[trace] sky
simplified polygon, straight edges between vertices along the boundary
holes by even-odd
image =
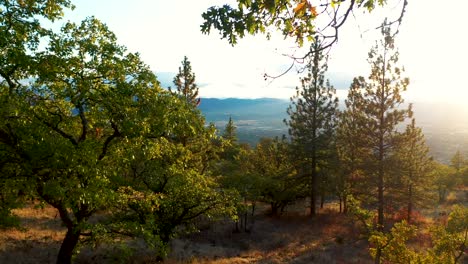
[[[157,75],[162,84],[169,85],[184,56],[190,60],[200,89],[199,96],[225,98],[231,97],[246,98],[257,98],[266,97],[286,99],[295,94],[295,87],[300,85],[298,74],[294,70],[280,78],[264,81],[264,73],[272,75],[279,74],[290,65],[291,60],[281,54],[294,52],[297,48],[293,40],[274,34],[271,41],[261,35],[245,37],[234,48],[215,31],[208,35],[201,34],[200,27],[203,21],[201,14],[211,6],[236,2],[232,0],[98,0],[78,0],[74,2],[76,9],[65,13],[65,20],[78,22],[89,16],[94,16],[104,22],[116,34],[119,44],[125,45],[129,51],[138,53]],[[453,0],[448,3],[438,0],[409,0],[409,5],[402,24],[396,42],[400,52],[400,61],[410,79],[411,83],[405,97],[411,101],[438,101],[462,104],[468,100],[468,83],[466,79],[468,58],[468,35],[466,35],[468,0]],[[370,71],[367,62],[367,55],[370,48],[380,36],[376,28],[386,16],[398,11],[394,4],[399,1],[391,0],[384,10],[378,10],[367,15],[359,11],[350,18],[342,29],[338,43],[330,50],[329,69],[327,76],[338,91],[339,99],[344,99],[352,78],[359,75],[368,76]]]

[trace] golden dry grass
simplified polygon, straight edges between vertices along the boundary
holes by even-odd
[[[350,218],[338,213],[336,204],[328,203],[315,219],[305,216],[305,205],[297,204],[289,208],[283,216],[274,218],[266,216],[267,205],[260,205],[254,223],[249,224],[249,232],[234,233],[234,223],[229,220],[211,223],[200,222],[203,231],[171,241],[172,250],[165,262],[171,264],[189,263],[194,264],[271,263],[373,263],[368,251],[368,242],[361,238],[359,226]],[[47,206],[42,209],[32,204],[13,212],[20,217],[23,229],[0,230],[0,263],[54,263],[65,231],[55,209]],[[131,258],[123,258],[125,250],[113,245],[103,245],[96,249],[84,247],[76,259],[76,263],[156,263],[155,255],[139,240],[130,245],[137,250]],[[452,201],[424,214],[436,217],[424,218],[419,227],[423,231],[431,224],[443,224],[444,219],[435,212],[450,211]],[[431,245],[428,232],[422,232],[412,243],[413,247],[422,249]],[[467,188],[459,190],[450,197],[466,205]]]

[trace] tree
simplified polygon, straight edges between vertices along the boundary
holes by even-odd
[[[433,178],[430,176],[433,169],[433,164],[432,157],[429,156],[429,148],[426,146],[424,136],[421,129],[416,127],[414,117],[408,126],[407,124],[406,130],[402,137],[397,156],[401,163],[401,171],[402,175],[400,181],[402,184],[402,188],[399,188],[404,195],[407,206],[407,223],[411,224],[412,220],[413,209],[416,205],[423,206],[434,199],[433,194]]]
[[[174,78],[173,82],[177,89],[177,93],[187,100],[186,101],[196,107],[200,104],[200,98],[198,98],[198,92],[199,88],[195,82],[195,75],[192,71],[191,63],[185,55],[182,63],[182,67],[179,67],[179,72]]]
[[[226,125],[222,137],[233,144],[235,144],[237,141],[237,134],[236,132],[237,128],[234,123],[231,116],[230,116],[227,124]]]
[[[4,223],[13,223],[10,209],[19,206],[20,194],[29,194],[26,174],[20,171],[19,165],[24,155],[16,146],[19,139],[16,135],[16,124],[24,122],[23,115],[19,109],[28,107],[27,103],[18,95],[18,91],[22,90],[26,84],[25,80],[37,71],[39,65],[34,55],[38,48],[42,37],[49,35],[50,31],[41,26],[40,19],[52,21],[62,17],[64,9],[73,7],[69,0],[52,1],[48,0],[22,1],[9,1],[1,0],[0,5],[0,217]]]
[[[458,174],[464,165],[465,163],[464,155],[458,150],[457,150],[453,157],[452,157],[450,161],[450,165],[456,169],[456,170]]]
[[[298,45],[302,46],[304,42],[313,40],[323,42],[321,49],[326,49],[337,41],[340,29],[345,23],[351,13],[360,13],[352,11],[363,10],[369,13],[378,7],[393,6],[390,2],[370,0],[353,0],[347,1],[325,0],[318,1],[300,0],[237,0],[237,7],[226,4],[220,7],[211,7],[203,14],[204,22],[201,26],[203,33],[209,34],[212,28],[219,31],[223,39],[227,39],[230,44],[235,45],[239,38],[243,38],[247,34],[255,35],[259,33],[266,33],[269,39],[272,30],[278,30],[285,37],[293,37]],[[404,15],[408,1],[406,0],[395,5],[401,5],[401,12],[399,17],[389,24],[400,24]],[[300,62],[315,51],[311,50],[302,56],[294,57],[294,62]]]
[[[281,139],[262,138],[254,150],[243,164],[242,169],[247,177],[257,179],[257,191],[259,194],[259,199],[264,202],[269,203],[271,207],[271,214],[275,216],[282,212],[287,205],[304,195],[304,188],[300,181],[298,181],[291,152],[290,146],[287,142],[285,136]]]
[[[386,262],[395,263],[458,263],[462,260],[466,252],[468,237],[468,209],[461,205],[457,205],[453,206],[452,211],[449,215],[447,225],[434,225],[429,227],[432,247],[425,249],[414,250],[414,247],[408,245],[408,241],[418,235],[418,229],[414,226],[409,224],[404,220],[395,224],[389,232],[380,231],[375,229],[372,223],[374,214],[360,207],[356,200],[350,199],[351,205],[351,210],[355,217],[363,223],[366,230],[366,235],[371,245],[369,249],[370,253],[376,260],[380,259]]]
[[[76,248],[80,243],[112,235],[144,236],[139,228],[128,228],[129,221],[118,213],[127,212],[136,205],[162,209],[145,223],[153,236],[164,242],[171,236],[174,227],[164,225],[168,221],[177,227],[198,216],[212,213],[211,209],[222,210],[227,203],[219,202],[226,196],[219,192],[213,179],[206,177],[207,165],[213,152],[209,143],[214,134],[214,127],[205,128],[203,118],[190,105],[161,89],[153,73],[140,59],[137,54],[127,53],[124,47],[118,45],[114,34],[103,24],[95,18],[88,18],[79,25],[67,22],[59,33],[47,35],[44,52],[29,50],[32,63],[23,77],[36,77],[26,85],[18,81],[9,87],[8,81],[2,82],[0,97],[7,103],[0,106],[1,112],[0,148],[2,177],[7,170],[15,191],[24,183],[32,193],[42,201],[56,208],[67,231],[58,254],[57,263],[70,263]],[[151,181],[158,173],[171,179],[167,189],[155,194],[150,187],[138,189],[136,184],[129,185],[129,174],[136,166],[134,160],[141,156],[146,175]],[[99,211],[106,216],[92,223],[87,220]],[[157,220],[157,225],[150,219]]]
[[[367,200],[369,194],[363,172],[364,162],[369,156],[369,150],[365,148],[365,139],[361,134],[359,123],[364,117],[359,105],[360,93],[359,89],[350,89],[348,93],[348,97],[345,101],[346,109],[339,113],[338,117],[336,133],[336,145],[339,171],[338,172],[337,191],[343,204],[343,212],[347,212],[348,208],[347,203],[347,198],[350,194],[357,199],[362,200]]]
[[[397,125],[405,120],[411,113],[411,108],[405,109],[400,109],[401,105],[404,101],[400,94],[407,89],[410,79],[401,77],[402,69],[394,65],[398,62],[398,52],[393,51],[395,48],[394,39],[390,33],[390,29],[384,22],[382,29],[382,40],[371,49],[368,60],[371,66],[371,74],[367,80],[363,77],[355,78],[351,86],[351,91],[349,95],[354,98],[348,98],[360,112],[359,131],[364,139],[364,146],[370,154],[365,161],[366,165],[366,171],[369,181],[373,183],[377,190],[377,208],[378,206],[377,222],[379,230],[384,230],[384,210],[386,203],[384,196],[385,192],[389,192],[390,183],[389,179],[393,170],[393,157],[398,146],[397,141],[400,136],[396,129]],[[380,248],[377,251],[376,263],[380,263]]]
[[[454,168],[447,165],[435,162],[434,169],[431,178],[432,176],[437,189],[438,195],[438,202],[441,203],[445,202],[448,194],[456,185],[457,181],[456,175],[456,171]]]
[[[309,72],[307,77],[301,79],[302,89],[296,88],[296,95],[291,98],[291,104],[287,110],[290,120],[284,120],[289,127],[289,132],[294,147],[298,150],[298,154],[301,158],[305,169],[308,170],[311,202],[310,207],[312,216],[316,215],[316,200],[319,188],[318,171],[319,166],[323,166],[329,155],[328,151],[331,145],[335,121],[334,121],[338,104],[338,100],[335,96],[336,91],[324,77],[327,67],[324,56],[320,50],[320,43],[316,42],[311,48],[313,52],[308,65]]]
[[[159,115],[164,113],[149,113],[141,110],[149,102],[156,103],[157,94],[162,92],[153,73],[135,54],[126,53],[125,48],[116,44],[116,37],[107,27],[95,18],[89,18],[78,25],[69,22],[62,28],[61,33],[52,35],[47,50],[37,55],[42,66],[38,72],[38,77],[32,88],[21,91],[26,94],[25,100],[31,105],[28,128],[34,128],[29,136],[19,135],[26,144],[20,147],[30,157],[26,163],[35,182],[35,190],[40,199],[57,209],[61,219],[67,228],[67,232],[60,249],[57,259],[57,263],[70,263],[74,250],[82,236],[96,235],[94,228],[103,228],[98,224],[92,224],[87,221],[93,214],[110,206],[119,195],[118,188],[115,184],[117,168],[122,161],[118,153],[130,148],[129,139],[140,136],[147,126],[145,115]]]
[[[184,144],[176,139],[179,132],[185,132],[187,128],[183,127],[179,130],[174,130],[170,136],[137,138],[127,156],[127,170],[123,179],[127,196],[124,201],[115,208],[117,223],[114,227],[118,232],[144,238],[150,246],[156,247],[160,258],[165,256],[170,240],[183,233],[188,233],[197,230],[196,221],[202,217],[211,218],[228,215],[233,217],[236,212],[235,208],[236,200],[229,190],[222,189],[209,169],[209,162],[215,157],[212,152],[217,150],[212,148],[215,131],[214,127],[204,127],[204,121],[199,112],[194,112],[191,106],[182,101],[175,103],[173,99],[160,102],[168,111],[168,127],[176,127],[189,119],[192,128],[188,143]]]
[[[456,171],[457,184],[466,184],[468,180],[468,160],[466,160],[463,154],[458,149],[457,151],[454,155],[450,161],[450,164]]]

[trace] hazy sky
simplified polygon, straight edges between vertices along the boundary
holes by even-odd
[[[200,96],[205,97],[229,97],[252,98],[265,97],[288,98],[294,94],[294,89],[299,83],[299,76],[293,71],[283,77],[272,82],[263,80],[264,73],[273,74],[280,73],[291,61],[280,54],[294,52],[295,46],[293,42],[277,36],[268,42],[263,35],[241,39],[238,45],[231,47],[226,40],[221,40],[217,32],[213,31],[211,35],[203,35],[200,30],[200,26],[203,21],[200,15],[210,6],[233,2],[229,0],[91,0],[76,0],[76,10],[66,12],[65,19],[77,22],[92,14],[104,22],[116,33],[119,43],[127,46],[130,51],[140,53],[144,61],[156,72],[163,83],[169,81],[172,74],[176,72],[184,55],[188,56],[200,87]],[[411,0],[397,39],[401,64],[405,66],[406,74],[412,81],[406,98],[413,101],[444,101],[449,100],[461,103],[468,101],[468,85],[466,80],[468,56],[467,14],[468,0],[453,0],[449,2],[432,0]],[[367,76],[369,72],[366,60],[369,49],[379,35],[375,28],[394,6],[389,5],[386,11],[374,12],[369,16],[358,13],[351,17],[341,32],[339,43],[331,49],[328,75],[332,84],[340,90],[339,94],[344,95],[353,77],[359,75]]]

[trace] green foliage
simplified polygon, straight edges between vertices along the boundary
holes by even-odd
[[[434,179],[431,174],[434,169],[434,163],[432,159],[429,155],[429,148],[426,146],[424,136],[421,129],[416,127],[415,120],[413,118],[411,124],[407,125],[406,129],[399,140],[399,146],[396,154],[399,165],[399,169],[395,169],[399,174],[394,181],[399,183],[398,186],[400,193],[395,192],[395,194],[392,198],[394,204],[402,203],[407,209],[407,221],[411,223],[411,218],[415,207],[426,207],[431,204],[436,200],[435,193]]]
[[[364,9],[370,12],[377,6],[382,6],[386,4],[385,1],[364,0],[354,1],[348,6],[342,1],[320,1],[316,2],[304,0],[238,0],[236,7],[226,4],[220,7],[211,7],[202,15],[205,20],[201,27],[202,32],[208,34],[212,27],[220,32],[223,39],[227,39],[230,44],[235,45],[239,38],[243,38],[247,34],[255,35],[259,33],[267,34],[267,38],[269,38],[271,29],[276,29],[285,37],[294,37],[297,43],[302,46],[305,40],[314,40],[316,36],[324,28],[317,25],[318,17],[324,15],[327,9],[332,10],[339,11],[339,7],[343,5],[342,9],[347,11],[344,14],[340,12],[335,13],[329,20],[325,19],[324,23],[332,26],[338,29],[346,20],[347,16],[351,10]]]
[[[468,242],[468,208],[461,205],[455,205],[452,210],[448,218],[447,227],[437,226],[432,229],[433,240],[433,249],[428,253],[439,263],[456,263],[464,257]]]
[[[247,156],[245,161],[242,161],[242,170],[246,177],[250,178],[253,183],[255,188],[251,191],[257,194],[259,200],[270,204],[272,208],[272,214],[279,214],[278,209],[284,209],[284,207],[298,198],[304,196],[304,187],[297,178],[297,174],[291,154],[291,149],[285,138],[279,139],[264,138],[259,142],[254,150]]]
[[[230,117],[228,122],[225,127],[222,137],[226,140],[232,144],[236,144],[237,142],[237,136],[236,131],[237,127],[234,124],[232,117]]]
[[[411,108],[405,109],[400,107],[404,101],[401,94],[408,87],[409,79],[401,77],[403,70],[396,66],[398,62],[398,52],[394,51],[395,47],[394,41],[389,28],[384,22],[382,29],[382,40],[371,49],[368,60],[371,67],[370,78],[358,77],[353,80],[347,100],[348,112],[348,118],[352,117],[356,124],[354,134],[359,134],[362,139],[356,142],[362,144],[358,149],[363,156],[359,157],[363,160],[361,166],[365,182],[371,184],[365,189],[376,188],[375,198],[378,206],[378,224],[382,229],[384,225],[384,207],[386,203],[384,197],[384,189],[386,194],[391,193],[393,172],[396,161],[395,156],[399,146],[398,142],[401,136],[396,130],[396,126],[412,114]]]
[[[456,170],[452,167],[439,163],[434,163],[434,169],[431,176],[434,180],[434,184],[436,185],[438,196],[439,203],[445,202],[447,196],[450,191],[454,189],[457,183]]]
[[[7,216],[18,193],[32,194],[57,209],[67,231],[57,259],[57,263],[69,263],[73,254],[78,252],[80,241],[94,243],[102,237],[108,238],[114,235],[141,236],[162,251],[170,239],[177,234],[184,225],[189,226],[195,218],[235,214],[230,194],[219,189],[215,178],[210,176],[210,162],[217,157],[217,147],[212,144],[216,138],[214,126],[206,127],[199,111],[182,99],[161,89],[155,76],[136,54],[126,52],[125,48],[117,44],[115,35],[96,18],[88,18],[80,24],[66,23],[58,34],[42,30],[31,15],[42,15],[18,9],[25,21],[17,20],[18,24],[33,23],[28,41],[34,46],[34,41],[44,41],[45,49],[39,52],[23,43],[22,57],[11,57],[12,69],[1,69],[0,101],[0,168],[1,172],[0,191],[2,216]],[[43,3],[52,16],[69,2],[62,1],[29,1],[28,4]],[[99,211],[107,216],[92,222],[87,220]],[[30,78],[30,83],[18,82],[24,78]],[[30,60],[25,68],[23,57]],[[7,38],[8,32],[2,31],[2,37]]]
[[[361,221],[366,230],[365,234],[369,241],[370,245],[369,251],[373,258],[377,258],[378,251],[380,251],[380,257],[379,261],[394,263],[457,263],[463,259],[467,247],[468,237],[468,209],[460,205],[455,205],[452,209],[446,226],[436,225],[430,227],[430,231],[432,243],[432,247],[425,250],[420,249],[418,250],[414,249],[409,245],[409,241],[418,235],[418,229],[414,226],[409,224],[404,220],[395,224],[388,232],[376,230],[372,222],[375,216],[375,214],[361,207],[359,202],[353,198],[349,196],[350,211],[357,219]]]
[[[216,136],[213,127],[204,127],[204,121],[199,111],[194,109],[192,105],[184,103],[185,98],[169,97],[163,96],[152,104],[164,106],[162,113],[167,120],[166,128],[174,128],[171,133],[164,133],[165,136],[155,137],[149,135],[136,138],[130,141],[131,148],[121,154],[126,156],[122,165],[125,169],[121,185],[130,187],[121,189],[127,196],[114,211],[118,232],[142,237],[163,256],[167,253],[169,240],[181,234],[196,231],[196,221],[202,217],[213,218],[224,216],[234,217],[236,212],[234,195],[230,192],[219,188],[216,178],[212,176],[209,169],[210,163],[215,157],[212,152],[217,150],[214,145]],[[178,126],[185,123],[190,124],[191,129]]]
[[[302,87],[297,87],[295,96],[291,98],[291,104],[287,110],[289,115],[290,120],[284,120],[289,127],[289,133],[291,137],[293,147],[295,148],[301,170],[308,175],[311,200],[311,214],[315,216],[315,203],[319,188],[318,171],[319,167],[325,167],[331,156],[332,143],[334,134],[335,122],[338,104],[338,100],[335,95],[336,91],[325,78],[325,73],[327,69],[326,59],[320,50],[320,43],[316,42],[311,48],[312,53],[308,67],[309,71],[307,77],[301,79]]]

